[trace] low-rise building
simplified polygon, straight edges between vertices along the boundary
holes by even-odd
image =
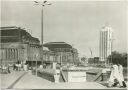
[[[1,33],[0,38],[1,39],[0,46],[0,60],[1,64],[11,64],[19,62],[22,63],[26,63],[30,65],[31,66],[39,65],[43,63],[49,63],[56,62],[61,65],[70,64],[75,64],[79,63],[78,57],[78,53],[77,49],[74,48],[70,45],[64,42],[53,42],[45,43],[43,46],[48,48],[48,50],[43,50],[42,44],[41,46],[40,43],[39,39],[31,36],[26,30],[19,27],[1,27],[0,30]]]
[[[1,46],[0,49],[0,62],[3,64],[13,63],[20,62],[22,63],[27,62],[30,64],[31,63],[37,61],[41,62],[40,57],[40,43],[39,39],[31,36],[26,30],[22,29],[19,27],[1,27],[0,30],[1,33],[0,38],[1,39],[0,46]]]
[[[56,62],[61,65],[70,64],[77,64],[78,60],[78,54],[77,49],[74,48],[70,45],[64,42],[48,42],[50,43],[45,43],[43,46],[48,48],[50,50],[46,52],[48,53],[46,53],[44,51],[43,55],[44,53],[43,59],[44,57],[44,62]]]

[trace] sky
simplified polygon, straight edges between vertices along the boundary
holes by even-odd
[[[56,42],[63,41],[69,44],[70,44],[77,49],[80,56],[84,56],[89,57],[91,56],[90,48],[92,51],[93,56],[99,56],[99,33],[103,26],[107,23],[111,26],[114,31],[113,51],[114,50],[121,52],[126,52],[127,50],[127,25],[126,20],[126,2],[124,1],[88,1],[80,0],[82,1],[77,0],[73,1],[69,0],[62,1],[56,0],[51,0],[53,1],[48,1],[53,4],[52,5],[43,7],[43,11],[44,39],[44,43],[49,42]],[[3,0],[1,3],[1,26],[15,26],[24,28],[35,37],[39,38],[39,41],[41,38],[41,10],[42,6],[37,5],[36,6],[32,0]]]

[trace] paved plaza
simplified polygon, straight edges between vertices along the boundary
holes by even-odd
[[[32,74],[29,70],[28,72],[22,71],[14,71],[12,72],[10,73],[12,74],[3,74],[1,75],[2,79],[1,85],[3,86],[1,86],[4,90],[5,88],[8,89],[112,89],[112,88],[108,88],[105,86],[96,82],[85,82],[73,83],[69,82],[71,83],[67,82],[65,83],[63,82],[59,83],[55,83],[47,80],[41,77],[37,77],[36,75],[32,75]],[[119,88],[113,88],[115,89],[121,89]]]
[[[14,84],[20,80],[27,72],[21,71],[20,71],[16,72],[18,71],[14,71],[9,74],[0,74],[1,80],[1,85],[0,83],[1,86],[0,87],[3,88],[9,88]]]
[[[10,74],[3,74],[1,75],[2,79],[2,83],[1,81],[2,88],[15,89],[102,89],[106,88],[106,87],[98,83],[94,82],[74,83],[54,83],[45,79],[44,79],[40,77],[35,76],[37,75],[32,75],[31,72],[18,71],[16,72],[17,71],[13,72]]]
[[[101,89],[106,88],[106,87],[94,82],[90,82],[80,83],[54,83],[40,77],[35,77],[37,76],[30,74],[32,73],[28,73],[22,78],[21,79],[18,83],[17,82],[13,88],[19,89],[18,88],[22,89],[26,88],[24,89],[32,89],[30,88],[35,89],[47,89],[45,88],[50,89],[87,89],[88,88],[89,89],[94,88]]]

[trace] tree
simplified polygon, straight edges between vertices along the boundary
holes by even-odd
[[[83,57],[82,56],[81,61],[85,63],[87,58],[85,57]]]
[[[127,56],[128,54],[126,53],[120,53],[116,51],[115,51],[111,53],[113,54],[111,55],[109,55],[108,58],[109,62],[114,63],[119,63],[126,67],[127,65]]]
[[[128,54],[127,53],[123,53],[122,56],[122,62],[123,60],[122,65],[127,66],[127,58]]]

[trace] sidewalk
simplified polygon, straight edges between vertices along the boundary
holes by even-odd
[[[94,82],[89,82],[75,83],[54,83],[40,77],[38,77],[34,75],[30,74],[32,73],[28,73],[22,77],[19,82],[16,83],[13,88],[16,89],[106,89],[106,87],[98,83]]]
[[[15,83],[17,83],[15,82],[19,80],[17,79],[19,79],[27,72],[23,71],[14,71],[9,74],[0,74],[1,80],[1,86],[0,87],[3,88],[9,88]]]
[[[40,89],[40,88],[51,84],[52,82],[47,80],[40,77],[35,76],[37,75],[32,75],[31,71],[30,73],[29,71],[27,74],[22,77],[19,81],[19,82],[16,83],[13,88],[16,89],[38,89],[36,88]]]

